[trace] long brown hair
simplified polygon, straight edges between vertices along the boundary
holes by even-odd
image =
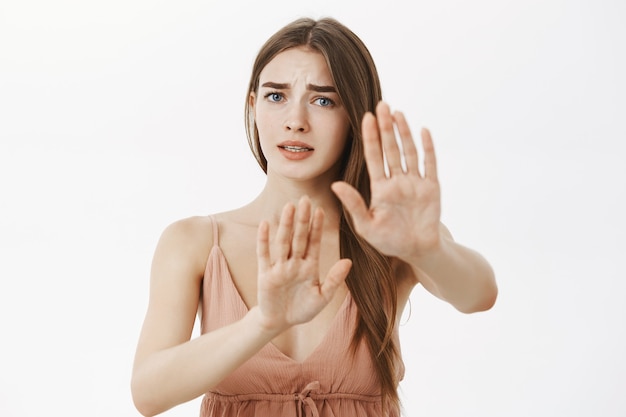
[[[263,69],[278,53],[294,47],[305,46],[322,54],[325,58],[338,93],[348,114],[351,127],[346,147],[342,157],[342,165],[339,178],[355,187],[369,205],[370,199],[370,185],[364,157],[361,129],[361,121],[367,111],[373,112],[382,95],[378,73],[370,53],[364,44],[351,30],[332,18],[316,20],[301,18],[287,25],[272,36],[262,47],[254,63],[247,95],[257,93],[260,74]],[[346,282],[359,311],[358,324],[352,340],[353,350],[363,338],[367,342],[381,386],[383,408],[400,405],[397,391],[399,349],[393,337],[397,308],[397,284],[392,272],[390,258],[381,254],[356,233],[349,215],[344,208],[340,222],[340,256],[354,261]],[[250,147],[262,169],[267,173],[267,161],[262,152],[251,105],[248,98],[245,109],[246,130]]]

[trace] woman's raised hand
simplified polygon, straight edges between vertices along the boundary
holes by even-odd
[[[284,330],[291,326],[309,321],[319,313],[332,299],[337,289],[345,279],[351,267],[351,261],[347,259],[337,261],[322,281],[319,274],[320,251],[324,219],[324,212],[319,208],[312,213],[311,202],[306,196],[299,201],[297,209],[293,204],[287,204],[283,209],[274,241],[270,245],[269,230],[269,223],[263,222],[259,225],[257,247],[258,269],[258,305],[264,321],[263,326],[269,329]]]
[[[396,112],[392,115],[387,104],[381,101],[376,107],[376,116],[368,112],[363,118],[362,129],[365,157],[370,178],[371,198],[369,207],[356,189],[344,182],[337,182],[332,185],[333,190],[351,215],[357,232],[382,253],[405,260],[436,248],[440,241],[440,188],[437,177],[436,159],[432,140],[429,131],[423,128],[421,134],[424,153],[424,173],[419,172],[418,153],[407,123],[402,113]],[[397,143],[394,124],[399,132],[401,148]]]

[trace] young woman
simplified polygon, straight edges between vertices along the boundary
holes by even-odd
[[[400,355],[397,323],[413,288],[418,284],[466,314],[491,308],[497,293],[493,271],[481,255],[455,242],[440,221],[440,195],[434,150],[429,131],[422,130],[424,172],[420,172],[416,147],[404,116],[399,112],[392,113],[383,99],[375,65],[367,49],[356,35],[334,19],[299,19],[280,30],[264,44],[253,66],[246,107],[248,139],[252,150],[268,178],[264,189],[252,202],[234,210],[205,217],[192,217],[173,223],[162,234],[153,259],[149,306],[137,348],[131,388],[137,409],[148,417],[204,394],[201,416],[400,416],[397,388],[404,371]],[[190,340],[196,314],[201,317],[202,336]],[[393,127],[399,132],[399,147]]]

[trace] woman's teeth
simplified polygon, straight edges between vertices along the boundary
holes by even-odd
[[[312,150],[309,148],[294,146],[282,146],[282,148],[291,152],[304,152]]]

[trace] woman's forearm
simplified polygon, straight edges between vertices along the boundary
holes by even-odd
[[[153,416],[202,395],[216,385],[278,335],[275,329],[264,329],[260,323],[257,307],[253,307],[243,319],[179,345],[151,354],[135,364],[131,385],[134,402],[138,410],[145,416]]]
[[[424,287],[451,304],[461,312],[468,313],[487,310],[491,308],[495,302],[498,293],[493,270],[487,261],[478,253],[457,243],[450,236],[443,236],[437,248],[427,254],[417,256],[407,261],[412,267]]]

